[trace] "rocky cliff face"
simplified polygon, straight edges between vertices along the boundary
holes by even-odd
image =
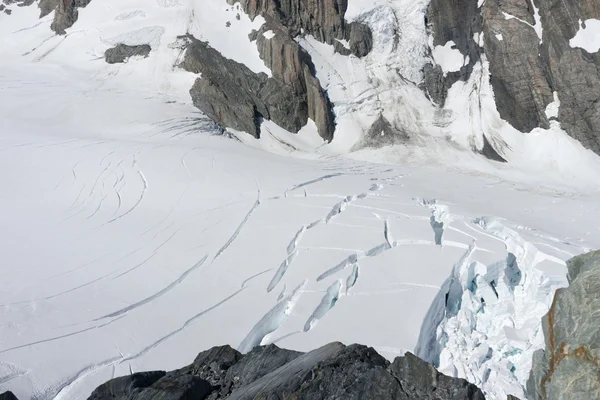
[[[453,399],[470,400],[483,400],[484,396],[478,388],[462,379],[451,378],[439,373],[431,366],[410,353],[398,358],[391,364],[372,349],[359,345],[344,346],[340,343],[332,343],[307,353],[302,353],[281,349],[273,345],[257,347],[244,356],[229,346],[216,347],[199,354],[193,363],[181,369],[169,372],[159,371],[139,373],[111,380],[97,388],[88,400],[126,399],[131,400],[156,399],[172,400],[187,399],[237,399],[345,399],[401,400],[406,399],[439,400]]]
[[[441,69],[431,65],[425,67],[425,86],[430,97],[439,104],[443,104],[447,89],[459,79],[465,80],[469,75],[471,66],[483,53],[489,63],[490,79],[500,116],[518,130],[528,132],[537,127],[548,128],[550,119],[556,118],[569,135],[580,141],[585,146],[600,155],[600,56],[598,52],[592,54],[584,49],[571,46],[570,41],[583,26],[583,21],[600,18],[600,3],[594,0],[489,0],[482,2],[471,0],[461,2],[432,0],[428,10],[427,21],[436,46],[441,46],[452,40],[463,55],[469,57],[469,62],[458,72],[449,73],[442,77]],[[547,107],[555,100],[554,91],[560,102],[558,116],[546,112]]]
[[[528,398],[533,400],[560,399],[566,400],[585,399],[591,400],[600,398],[600,250],[570,259],[568,263],[568,276],[571,286],[557,291],[551,308],[543,320],[543,325],[546,344],[545,350],[540,350],[534,354],[532,371],[527,386]]]
[[[346,55],[353,54],[359,57],[367,55],[372,47],[372,35],[370,29],[365,25],[358,23],[346,23],[344,18],[348,5],[348,0],[228,0],[228,4],[240,3],[247,14],[253,19],[260,14],[272,25],[279,25],[286,28],[290,37],[295,37],[304,33],[310,34],[320,41],[334,46],[339,53]],[[346,40],[350,44],[348,49],[339,40]]]
[[[269,78],[265,73],[256,74],[242,64],[229,60],[205,43],[188,36],[188,43],[184,60],[181,65],[186,70],[203,75],[197,79],[190,92],[195,105],[220,125],[249,133],[256,137],[260,137],[260,126],[263,119],[271,120],[291,132],[298,132],[307,122],[310,117],[316,122],[319,132],[324,139],[331,139],[335,128],[332,107],[318,81],[313,74],[314,67],[305,51],[296,43],[285,36],[280,37],[276,34],[268,40],[262,33],[257,33],[259,46],[263,58],[272,64],[273,77]]]
[[[333,45],[338,52],[346,55],[353,54],[360,57],[368,54],[372,46],[371,30],[361,23],[346,23],[344,17],[347,7],[347,0],[324,1],[320,0],[241,0],[241,4],[244,11],[253,19],[260,15],[267,21],[259,31],[251,34],[258,48],[260,56],[272,73],[272,78],[253,73],[245,67],[224,58],[200,42],[194,41],[192,47],[188,49],[183,65],[187,70],[203,72],[202,78],[197,81],[191,91],[195,105],[221,125],[248,132],[256,137],[260,137],[260,123],[262,119],[272,120],[288,131],[297,132],[311,119],[316,123],[319,134],[326,140],[332,140],[335,129],[335,119],[333,107],[315,75],[315,69],[310,56],[293,38],[303,34],[311,34],[318,40]],[[228,0],[228,4],[236,4],[237,0]],[[343,39],[348,42],[348,49],[342,43]],[[243,93],[236,95],[239,85]]]

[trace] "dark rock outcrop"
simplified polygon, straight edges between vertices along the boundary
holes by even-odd
[[[600,51],[592,54],[581,48],[572,48],[569,42],[580,29],[579,20],[584,21],[588,19],[600,19],[600,3],[596,0],[536,0],[535,3],[539,6],[543,31],[543,40],[540,51],[540,55],[547,69],[552,88],[557,91],[561,104],[559,111],[559,120],[563,128],[573,137],[578,140],[587,148],[600,155]]]
[[[180,66],[188,71],[202,74],[201,78],[197,79],[190,92],[195,105],[220,125],[247,132],[256,137],[260,137],[260,126],[262,119],[271,120],[291,132],[298,132],[307,122],[310,117],[316,122],[320,135],[327,140],[331,139],[335,128],[332,107],[318,81],[313,74],[314,68],[308,54],[293,40],[287,41],[287,37],[267,39],[261,34],[257,41],[264,57],[273,65],[273,77],[269,78],[265,73],[256,74],[244,65],[226,58],[206,43],[189,36],[185,37],[188,43],[184,59]]]
[[[39,6],[41,10],[41,16],[46,14],[55,9],[55,14],[53,23],[51,25],[51,29],[55,32],[60,35],[66,34],[66,29],[71,27],[78,20],[78,8],[86,7],[92,0],[41,0]]]
[[[119,43],[115,47],[107,49],[105,53],[105,61],[110,64],[121,63],[125,62],[129,58],[133,56],[140,56],[147,57],[151,51],[151,46],[147,44],[141,45],[136,45],[132,46]]]
[[[548,128],[549,122],[545,114],[546,106],[553,101],[553,95],[542,60],[539,56],[540,39],[534,28],[534,10],[531,0],[491,0],[485,2],[482,8],[484,27],[485,52],[490,64],[491,82],[495,95],[497,108],[501,117],[517,129],[523,132],[528,132],[537,127]],[[515,17],[507,20],[505,13]]]
[[[220,125],[247,132],[256,137],[260,137],[260,124],[263,119],[271,120],[290,132],[298,132],[311,119],[316,123],[320,136],[327,140],[332,140],[335,129],[335,118],[332,104],[316,77],[315,68],[310,56],[293,38],[303,34],[312,34],[317,40],[333,45],[337,52],[346,55],[366,56],[372,48],[372,33],[369,27],[357,22],[347,23],[344,18],[347,8],[347,0],[226,0],[232,5],[238,2],[251,19],[261,16],[267,21],[259,31],[250,33],[250,39],[256,42],[261,59],[272,72],[272,79],[263,74],[255,74],[243,65],[223,57],[205,43],[189,38],[190,43],[182,66],[188,71],[202,72],[202,78],[197,80],[191,92],[195,105]]]
[[[40,19],[54,11],[55,11],[54,19],[51,25],[51,29],[55,32],[60,35],[66,34],[66,29],[70,28],[78,20],[78,8],[86,7],[92,0],[39,0],[38,5],[40,9]],[[15,5],[20,7],[32,5],[37,0],[2,0],[2,4],[0,4],[0,11],[10,14],[12,10],[6,6]]]
[[[286,28],[291,39],[303,33],[310,34],[319,41],[333,45],[338,52],[345,55],[353,54],[359,57],[367,55],[372,48],[372,33],[369,27],[357,22],[347,23],[344,18],[348,5],[348,0],[228,0],[229,4],[239,3],[252,20],[259,15],[263,16],[271,25],[278,25]],[[339,40],[348,40],[349,48],[344,47]]]
[[[424,82],[426,92],[437,105],[443,106],[445,102],[447,91],[453,84],[460,80],[466,81],[471,75],[475,63],[479,61],[483,50],[474,38],[483,31],[481,13],[477,6],[478,0],[431,0],[427,10],[425,22],[429,32],[433,37],[433,46],[443,46],[451,40],[462,54],[469,57],[469,61],[457,72],[448,72],[445,77],[440,67],[428,63],[424,68]]]
[[[16,396],[10,391],[6,391],[8,392],[1,393],[0,396],[0,400],[18,400]]]
[[[500,116],[518,130],[528,132],[537,127],[547,128],[551,125],[545,109],[554,99],[553,92],[557,93],[560,103],[558,120],[569,135],[578,140],[587,148],[600,155],[600,51],[592,54],[583,49],[571,47],[570,40],[576,35],[584,21],[591,19],[600,19],[600,2],[593,0],[486,0],[478,9],[478,0],[431,0],[425,22],[434,39],[434,46],[443,45],[452,39],[463,56],[469,56],[469,63],[456,72],[448,72],[445,77],[439,68],[433,64],[425,65],[423,88],[437,105],[443,106],[448,88],[458,80],[464,80],[469,77],[473,66],[480,58],[483,51],[489,63],[490,79]],[[483,37],[483,48],[474,40]]]
[[[600,399],[600,250],[573,258],[568,263],[568,277],[570,284],[569,288],[559,289],[556,293],[551,308],[542,321],[546,343],[546,350],[539,350],[534,354],[532,371],[527,384],[528,398],[532,400],[560,399],[567,400],[584,399],[589,400]]]
[[[88,400],[156,400],[211,399],[247,400],[256,399],[268,400],[283,399],[308,400],[321,399],[357,400],[361,399],[384,400],[406,400],[411,399],[434,400],[484,400],[484,396],[478,388],[464,380],[443,375],[430,365],[410,353],[398,358],[391,364],[373,349],[360,345],[345,346],[340,343],[331,343],[306,354],[282,349],[273,345],[257,347],[245,356],[228,346],[216,347],[199,354],[192,364],[181,369],[166,373],[161,371],[135,374],[111,380],[97,388]]]

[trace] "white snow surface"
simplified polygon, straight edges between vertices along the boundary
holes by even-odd
[[[455,43],[453,41],[449,41],[444,45],[434,46],[432,51],[433,57],[436,63],[441,66],[444,73],[459,71],[468,61],[468,57],[463,56],[461,52],[456,47]],[[431,40],[431,44],[433,44],[433,40]]]
[[[423,64],[428,61],[428,37],[422,22],[427,0],[350,0],[348,19],[367,22],[374,32],[374,51],[363,59],[341,56],[309,36],[297,40],[313,55],[318,77],[333,101],[338,125],[333,143],[322,142],[312,121],[295,136],[266,121],[259,141],[241,132],[220,133],[191,103],[188,92],[196,77],[175,67],[183,55],[178,36],[189,32],[255,71],[269,73],[246,35],[263,24],[221,0],[102,1],[79,10],[79,21],[61,38],[50,31],[51,15],[39,20],[36,7],[16,7],[11,16],[0,15],[0,188],[0,255],[0,391],[11,390],[22,399],[82,399],[105,380],[135,371],[178,368],[192,361],[198,351],[226,343],[245,351],[264,343],[307,351],[332,340],[370,345],[390,359],[411,351],[435,363],[446,373],[466,378],[482,387],[492,400],[509,393],[520,396],[533,351],[542,346],[540,322],[555,289],[566,284],[564,260],[600,245],[600,185],[597,181],[600,161],[551,121],[551,129],[521,134],[499,118],[484,56],[468,81],[454,84],[444,109],[436,108],[418,87]],[[376,149],[360,146],[366,130],[380,114],[410,134],[412,141]],[[103,51],[118,42],[152,44],[151,56],[121,65],[106,65]],[[481,148],[484,133],[510,163],[492,163],[471,150]],[[553,116],[559,105],[558,98],[546,111]]]
[[[574,48],[582,48],[591,54],[600,51],[600,20],[596,19],[589,19],[584,22],[579,21],[580,29],[570,41],[570,46]]]

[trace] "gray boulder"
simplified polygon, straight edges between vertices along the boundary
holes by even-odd
[[[120,43],[113,47],[106,50],[105,55],[105,61],[110,64],[120,63],[124,63],[127,59],[133,56],[141,56],[147,58],[152,49],[150,45],[146,44],[140,45],[136,45],[132,46]]]
[[[533,367],[527,385],[528,398],[534,400],[551,400],[556,399],[569,400],[584,399],[589,400],[600,399],[600,255],[600,250],[570,259],[568,265],[570,286],[556,292],[551,308],[542,321],[546,343],[546,348],[535,353],[533,359]]]
[[[305,354],[279,348],[274,345],[255,348],[244,356],[229,346],[216,347],[199,354],[193,363],[181,369],[167,373],[161,372],[142,373],[114,379],[102,385],[95,390],[89,400],[181,400],[185,399],[208,400],[228,399],[233,400],[247,399],[278,400],[289,398],[297,400],[331,399],[348,400],[371,399],[375,400],[410,399],[437,400],[483,400],[484,396],[478,388],[462,379],[447,377],[425,362],[410,353],[398,358],[391,364],[373,349],[362,345],[345,346],[340,343],[331,343]]]

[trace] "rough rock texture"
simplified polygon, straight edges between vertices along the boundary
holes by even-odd
[[[494,90],[497,108],[501,117],[522,132],[528,132],[537,127],[549,128],[549,122],[545,114],[546,106],[553,101],[553,95],[542,60],[539,54],[540,39],[531,25],[535,24],[533,6],[529,0],[491,0],[485,2],[482,9],[484,29],[485,53],[490,63],[491,83]],[[504,13],[511,15],[517,18],[507,19]]]
[[[40,7],[42,15],[53,5],[55,5],[55,13],[54,20],[51,26],[51,29],[60,35],[66,34],[66,29],[71,27],[78,20],[78,8],[87,6],[92,0],[40,0]]]
[[[345,346],[340,343],[331,343],[306,354],[282,349],[273,345],[257,347],[244,356],[229,346],[216,347],[199,354],[193,363],[181,369],[167,373],[160,371],[136,374],[111,380],[97,388],[88,400],[181,400],[186,399],[273,400],[287,399],[304,400],[324,399],[355,400],[363,399],[382,400],[404,400],[411,399],[434,400],[483,400],[484,396],[478,388],[462,379],[452,378],[441,374],[430,365],[410,353],[398,358],[391,364],[373,349],[360,345]]]
[[[246,13],[253,19],[260,15],[266,20],[260,31],[250,33],[250,39],[255,41],[261,58],[272,72],[273,77],[269,78],[263,74],[254,74],[247,68],[223,57],[204,43],[192,39],[182,66],[189,71],[202,72],[202,78],[197,80],[191,92],[195,105],[222,126],[245,131],[259,138],[261,119],[271,120],[290,132],[298,132],[311,119],[316,123],[320,136],[327,140],[332,140],[335,129],[335,118],[332,105],[316,76],[310,55],[293,39],[302,34],[311,34],[318,40],[333,45],[337,52],[346,55],[366,56],[372,48],[372,33],[368,26],[357,22],[347,23],[344,18],[348,0],[226,0],[231,5],[239,2]],[[348,41],[348,49],[339,41]],[[270,30],[274,35],[264,36]]]
[[[573,137],[578,140],[586,147],[600,155],[600,52],[591,54],[583,49],[570,47],[569,40],[574,37],[580,27],[579,20],[584,21],[591,18],[600,19],[600,3],[596,0],[535,0],[540,9],[543,32],[543,42],[540,51],[540,55],[548,69],[553,89],[557,91],[562,105],[559,110],[559,120],[563,128]]]
[[[279,25],[286,28],[291,38],[298,36],[303,32],[310,34],[320,41],[333,45],[338,52],[345,55],[353,54],[359,57],[367,55],[372,47],[372,32],[368,26],[355,22],[347,24],[344,18],[348,5],[348,0],[228,0],[229,5],[239,2],[246,13],[253,19],[260,14],[272,25]],[[343,46],[338,40],[347,40],[349,44],[349,49]]]
[[[0,4],[0,10],[10,15],[11,9],[7,7],[15,5],[20,7],[33,5],[32,4],[37,1],[40,9],[40,19],[54,11],[55,11],[54,19],[51,25],[51,29],[58,34],[62,35],[66,33],[66,29],[71,27],[78,20],[78,8],[86,7],[92,0],[2,0],[2,4]]]
[[[546,107],[554,100],[552,92],[557,92],[560,104],[558,120],[569,135],[580,141],[585,146],[600,155],[600,52],[592,54],[583,49],[570,47],[569,41],[580,30],[580,22],[589,19],[600,19],[600,2],[593,0],[486,0],[478,9],[478,0],[431,0],[425,22],[434,40],[433,46],[443,45],[452,39],[463,55],[469,56],[469,63],[458,72],[451,72],[444,76],[440,68],[432,64],[425,65],[423,88],[436,104],[443,106],[448,88],[458,80],[468,79],[474,63],[478,61],[484,51],[490,66],[490,81],[494,91],[497,108],[501,117],[521,132],[528,132],[537,127],[549,128],[549,120],[545,113]]]
[[[261,53],[272,65],[273,77],[269,78],[265,73],[256,74],[244,65],[224,57],[206,43],[187,36],[188,46],[181,67],[191,72],[203,74],[201,78],[197,79],[190,92],[195,105],[220,125],[247,132],[256,137],[260,137],[260,126],[262,119],[272,120],[279,125],[292,132],[298,132],[307,122],[310,117],[316,122],[320,135],[327,140],[331,139],[335,128],[332,107],[318,81],[313,75],[314,67],[307,53],[292,40],[284,36],[280,39],[278,35],[269,40],[261,34],[258,40]]]
[[[478,61],[483,50],[474,39],[482,30],[482,19],[480,11],[477,6],[478,0],[431,0],[424,22],[433,38],[433,46],[444,46],[448,41],[453,41],[457,49],[464,55],[469,57],[469,62],[457,72],[450,72],[444,77],[440,67],[429,64],[424,67],[424,77],[426,91],[439,106],[443,106],[446,98],[447,90],[458,80],[467,80],[470,76],[474,65]]]
[[[584,399],[589,400],[600,399],[600,250],[570,259],[568,265],[570,286],[556,292],[552,306],[543,320],[543,326],[546,343],[546,350],[539,350],[534,354],[532,371],[527,384],[528,398],[534,400],[551,399],[562,399],[567,400]]]
[[[125,62],[129,58],[133,56],[139,56],[148,57],[151,50],[151,46],[147,44],[141,45],[136,45],[132,46],[124,44],[119,44],[114,47],[106,50],[105,55],[105,61],[110,64],[121,63]]]

